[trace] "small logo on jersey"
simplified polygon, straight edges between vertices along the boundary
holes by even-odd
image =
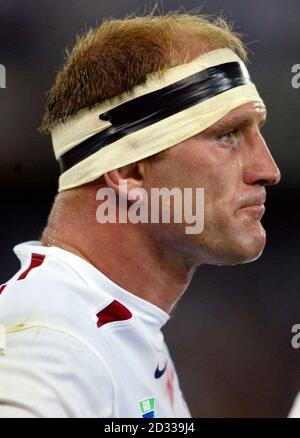
[[[157,367],[155,371],[154,377],[157,379],[158,379],[163,376],[163,375],[165,372],[167,368],[167,361],[163,369],[161,371],[159,368],[159,364]]]
[[[143,418],[155,418],[155,397],[151,397],[140,401],[139,400],[139,405],[141,413]]]

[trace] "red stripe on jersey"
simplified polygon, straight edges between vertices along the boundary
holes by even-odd
[[[22,280],[25,279],[28,274],[31,270],[40,266],[43,262],[45,258],[45,255],[35,254],[37,253],[32,253],[31,262],[29,266],[18,278],[18,280]]]
[[[36,253],[32,253],[31,257],[31,261],[29,267],[23,272],[21,274],[17,279],[18,280],[16,281],[25,279],[30,271],[35,268],[39,267],[43,262],[45,258],[45,255],[41,255]],[[7,285],[5,284],[1,286],[0,287],[0,294],[1,294]]]
[[[115,300],[97,314],[98,320],[97,324],[98,328],[99,328],[108,323],[116,321],[121,321],[130,319],[132,317],[132,313],[122,304],[116,300]]]

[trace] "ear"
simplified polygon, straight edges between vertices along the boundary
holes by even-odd
[[[140,161],[135,163],[129,164],[115,170],[105,173],[104,176],[106,183],[108,187],[113,189],[117,194],[122,195],[127,197],[127,192],[133,188],[138,188],[143,187],[144,183],[145,171],[145,165],[143,161]],[[125,190],[124,185],[121,181],[126,181],[127,185],[127,191]]]

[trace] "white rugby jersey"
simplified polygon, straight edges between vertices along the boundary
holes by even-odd
[[[13,249],[21,262],[21,269],[4,285],[0,286],[0,417],[53,417],[150,418],[157,417],[174,418],[191,416],[181,391],[173,362],[161,331],[162,326],[168,321],[169,315],[153,304],[140,298],[118,286],[92,265],[80,257],[57,247],[46,247],[36,240],[18,245]]]
[[[300,418],[300,393],[299,393],[296,398],[293,404],[290,412],[288,416],[290,418]]]

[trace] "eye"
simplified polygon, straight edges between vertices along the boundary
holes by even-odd
[[[234,128],[236,129],[232,129],[224,134],[218,136],[218,140],[219,140],[228,144],[233,144],[237,143],[240,139],[242,134],[240,128]]]

